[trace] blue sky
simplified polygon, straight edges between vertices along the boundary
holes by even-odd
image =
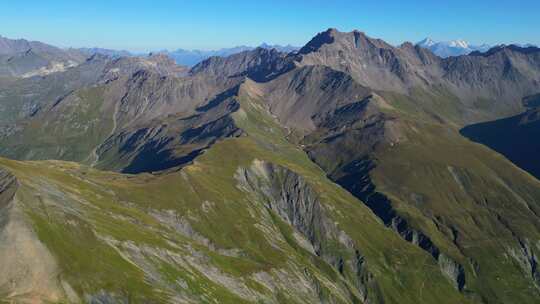
[[[473,43],[529,43],[540,44],[540,0],[471,0],[435,1],[414,0],[404,1],[320,0],[228,1],[155,0],[151,1],[96,0],[90,1],[62,0],[41,1],[27,0],[8,0],[0,4],[0,35],[12,38],[23,38],[42,41],[60,46],[94,46],[142,51],[147,50],[186,48],[212,49],[240,45],[257,45],[263,42],[285,44],[302,45],[318,32],[330,27],[345,31],[356,29],[364,31],[370,36],[380,38],[394,44],[409,41],[415,42],[429,36],[436,40],[464,39]]]

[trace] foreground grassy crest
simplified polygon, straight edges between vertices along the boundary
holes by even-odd
[[[386,227],[359,201],[327,179],[324,173],[298,148],[284,140],[284,131],[277,127],[256,102],[242,96],[240,110],[234,114],[236,122],[248,134],[243,137],[225,140],[216,144],[192,164],[179,171],[160,174],[125,175],[94,170],[78,164],[58,161],[22,162],[1,159],[0,165],[14,174],[19,183],[14,202],[22,207],[39,239],[54,256],[58,267],[56,279],[59,292],[45,292],[51,301],[70,302],[97,300],[144,302],[217,302],[224,303],[265,302],[300,303],[324,301],[335,303],[361,302],[365,300],[392,303],[463,303],[468,302],[441,274],[434,260],[425,252],[403,240]],[[258,161],[276,165],[296,173],[316,192],[323,207],[323,215],[331,219],[340,235],[350,238],[350,246],[361,251],[369,276],[364,289],[355,286],[359,281],[349,267],[339,267],[339,261],[349,266],[353,259],[344,243],[327,235],[317,247],[326,254],[324,258],[318,255],[310,241],[267,205],[262,198],[239,187],[238,168],[250,168]],[[36,296],[30,293],[8,297]],[[333,266],[331,257],[338,259]]]

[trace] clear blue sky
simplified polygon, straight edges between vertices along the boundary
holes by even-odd
[[[429,36],[436,40],[464,39],[473,43],[529,43],[540,44],[540,0],[455,0],[451,1],[423,0],[395,1],[391,0],[375,1],[349,0],[278,0],[224,1],[158,0],[150,1],[96,0],[92,1],[72,0],[7,0],[0,4],[0,35],[12,38],[23,38],[42,41],[61,46],[97,46],[111,48],[135,50],[147,50],[185,48],[211,49],[239,45],[257,45],[263,42],[285,44],[302,45],[318,32],[330,27],[345,31],[356,29],[363,30],[370,36],[380,38],[394,44],[409,41],[415,42]]]

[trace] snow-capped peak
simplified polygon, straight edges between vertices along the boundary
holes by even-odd
[[[418,47],[419,46],[430,50],[437,55],[444,58],[451,56],[456,56],[465,55],[475,51],[485,52],[485,51],[489,50],[490,46],[486,44],[478,45],[472,45],[465,41],[460,39],[456,40],[438,42],[433,40],[429,38],[427,38],[417,43]]]
[[[420,46],[425,48],[436,47],[443,47],[460,48],[467,49],[471,48],[471,47],[468,42],[465,41],[460,39],[456,40],[437,42],[432,39],[428,37],[421,41],[416,44]]]
[[[430,38],[428,37],[426,38],[416,44],[422,47],[430,47],[436,44],[436,42]]]
[[[469,44],[465,41],[463,40],[453,40],[448,42],[448,46],[452,47],[465,48],[465,49],[469,48]]]

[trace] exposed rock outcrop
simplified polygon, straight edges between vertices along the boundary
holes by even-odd
[[[270,212],[274,212],[284,221],[288,223],[304,236],[312,244],[315,254],[321,257],[345,278],[351,281],[356,288],[359,295],[364,303],[380,303],[381,300],[376,292],[371,291],[377,284],[374,277],[370,272],[365,259],[350,237],[335,224],[321,202],[318,194],[303,177],[284,167],[255,159],[250,168],[239,168],[236,175],[240,187],[266,202],[266,207]]]
[[[519,247],[515,248],[509,248],[508,251],[511,257],[513,257],[522,269],[525,274],[540,291],[540,277],[539,260],[537,255],[534,250],[529,241],[523,241],[519,240]]]

